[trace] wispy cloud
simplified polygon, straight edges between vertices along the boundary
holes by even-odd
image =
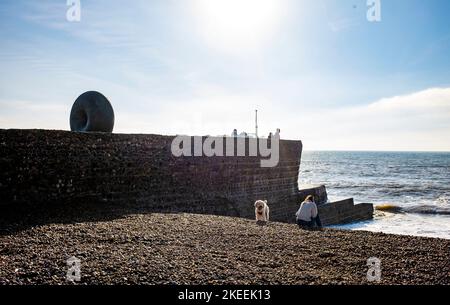
[[[329,20],[328,24],[332,32],[340,32],[349,29],[358,25],[359,25],[359,20],[354,18],[344,18],[336,20],[330,21]]]
[[[336,33],[347,30],[360,25],[361,21],[361,16],[364,16],[364,12],[354,4],[347,1],[337,1],[338,5],[337,6],[335,2],[333,6],[328,1],[322,0],[321,5],[322,9],[323,9],[327,19],[329,28],[332,32]]]
[[[348,149],[407,150],[429,150],[431,146],[436,150],[450,151],[450,88],[432,88],[426,90],[406,95],[385,98],[364,106],[350,107],[333,110],[325,110],[312,114],[307,112],[298,127],[302,131],[302,138],[311,149],[324,149],[331,147],[344,150]]]
[[[136,37],[131,36],[133,25],[116,16],[122,16],[115,11],[110,11],[121,7],[126,13],[126,7],[122,6],[108,6],[108,9],[101,8],[101,4],[106,4],[102,1],[96,4],[82,2],[82,18],[80,22],[68,22],[66,18],[66,14],[68,7],[64,1],[42,1],[28,3],[27,7],[23,9],[22,18],[27,21],[51,29],[61,31],[73,37],[83,41],[100,45],[104,47],[137,46]]]
[[[422,88],[438,86],[448,87],[448,65],[445,57],[448,46],[448,30],[435,30],[446,21],[444,14],[432,22],[422,16],[418,25],[405,26],[410,19],[400,18],[394,27],[386,27],[390,19],[378,27],[372,36],[367,22],[365,0],[289,1],[285,8],[289,13],[276,37],[267,38],[274,43],[244,53],[240,44],[233,48],[237,56],[220,52],[207,43],[197,27],[191,1],[159,1],[135,0],[129,3],[117,0],[82,1],[82,21],[71,23],[66,20],[67,5],[65,0],[19,1],[9,0],[0,6],[0,32],[4,35],[0,52],[0,68],[4,72],[0,77],[0,128],[49,128],[68,129],[70,107],[77,96],[87,90],[98,90],[110,98],[116,113],[116,132],[149,133],[229,134],[233,128],[251,133],[254,128],[253,115],[255,107],[259,109],[261,135],[280,127],[284,138],[302,139],[308,149],[338,149],[449,150],[449,88],[433,88],[418,92]],[[393,96],[399,92],[416,92],[408,95]],[[421,35],[410,35],[419,28]],[[206,23],[203,29],[212,30]]]
[[[0,100],[0,106],[3,110],[0,114],[0,127],[5,129],[12,128],[37,129],[67,129],[69,117],[70,109],[69,109],[63,105],[56,103],[38,103],[26,100]]]

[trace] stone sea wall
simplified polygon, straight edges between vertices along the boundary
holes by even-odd
[[[249,157],[249,144],[247,139],[245,157],[238,157],[235,138],[233,157],[174,157],[171,150],[173,136],[125,134],[87,133],[41,130],[0,130],[0,208],[15,209],[32,213],[34,209],[42,210],[58,207],[74,209],[101,205],[105,209],[137,209],[149,212],[179,212],[209,214],[254,218],[254,202],[259,199],[268,200],[271,213],[271,221],[293,222],[300,203],[309,194],[316,198],[323,224],[328,225],[364,220],[372,218],[373,208],[371,204],[354,205],[353,199],[328,204],[325,185],[301,186],[299,190],[298,179],[302,149],[301,141],[280,140],[280,159],[277,167],[261,168],[261,157]],[[224,138],[224,153],[228,144]]]
[[[102,203],[112,207],[119,206],[141,207],[151,211],[186,212],[214,214],[254,218],[254,201],[258,199],[268,199],[271,210],[271,220],[292,221],[293,215],[298,207],[298,178],[302,146],[301,141],[280,140],[280,162],[275,168],[261,168],[259,157],[174,157],[171,152],[172,136],[124,134],[82,133],[62,131],[36,130],[0,130],[0,206],[24,206],[38,208],[45,205],[72,206]]]

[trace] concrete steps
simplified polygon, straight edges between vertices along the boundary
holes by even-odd
[[[313,195],[318,206],[320,218],[324,226],[344,224],[349,223],[368,220],[372,219],[374,210],[373,204],[367,203],[355,204],[353,198],[335,202],[329,202],[325,185],[299,185],[299,195],[301,202],[309,195]]]

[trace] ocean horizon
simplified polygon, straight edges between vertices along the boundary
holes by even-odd
[[[450,152],[376,151],[303,151],[298,183],[305,184],[326,184],[329,200],[333,201],[353,197],[356,203],[369,202],[376,206],[388,204],[400,207],[404,212],[398,213],[376,212],[373,220],[337,226],[336,228],[355,230],[363,230],[397,234],[450,239]]]

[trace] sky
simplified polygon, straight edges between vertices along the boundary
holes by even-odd
[[[233,129],[254,133],[254,110],[258,109],[260,136],[280,128],[282,138],[302,140],[305,150],[450,151],[450,0],[381,0],[380,22],[370,22],[367,17],[368,6],[365,0],[81,0],[80,21],[71,22],[67,18],[68,5],[66,0],[1,0],[0,5],[0,128],[70,129],[69,116],[73,102],[83,92],[91,90],[102,92],[112,103],[115,113],[115,133],[132,133],[211,135],[230,135]]]

